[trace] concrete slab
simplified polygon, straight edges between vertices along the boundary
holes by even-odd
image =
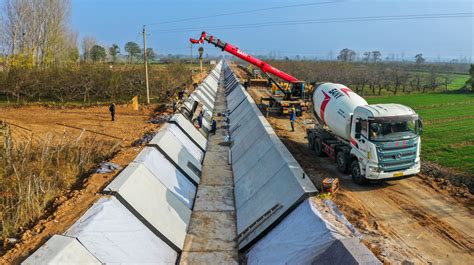
[[[181,255],[181,264],[205,265],[212,264],[216,264],[216,261],[218,261],[222,264],[230,265],[234,264],[235,265],[240,264],[237,262],[238,258],[237,252],[233,251],[211,251],[207,252],[186,252]]]
[[[104,197],[100,199],[80,218],[65,232],[65,236],[75,237],[96,257],[103,263],[108,264],[138,264],[151,263],[174,264],[177,258],[177,252],[154,234],[119,202],[114,196],[110,197]]]
[[[105,191],[114,191],[130,205],[136,211],[160,233],[170,241],[177,247],[182,249],[183,247],[187,229],[191,215],[191,210],[179,199],[142,164],[131,164],[117,176],[112,183],[107,186]]]
[[[161,130],[149,143],[150,146],[157,146],[167,158],[180,168],[186,175],[187,177],[195,183],[199,183],[202,167],[201,163],[198,157],[193,156],[183,144],[170,132],[166,130]]]
[[[198,192],[196,198],[196,207],[193,209],[196,211],[234,211],[234,199],[233,186],[210,186],[201,184]]]
[[[206,185],[210,185],[219,186],[217,185],[226,186],[233,185],[232,174],[232,170],[229,168],[216,167],[212,168],[205,167],[204,166],[202,175],[206,176]]]
[[[185,244],[185,248],[187,252],[202,252],[222,250],[224,251],[229,250],[229,251],[236,250],[235,231],[235,213],[228,211],[221,212],[205,211],[194,211],[192,218],[193,222],[191,222]]]
[[[202,163],[204,156],[204,151],[185,134],[177,125],[172,123],[168,123],[161,128],[161,130],[167,130],[169,131],[185,146],[189,153],[190,153],[197,159]]]
[[[178,113],[174,114],[176,115],[173,115],[169,122],[177,124],[182,130],[185,133],[192,139],[193,139],[196,144],[203,150],[206,150],[207,146],[207,139],[198,129],[194,127],[193,123],[189,120],[182,114]]]
[[[87,250],[76,238],[59,235],[53,235],[48,241],[20,264],[25,265],[52,264],[50,265],[75,264],[89,264],[91,265],[96,264],[98,265],[103,264]]]
[[[210,151],[206,152],[206,159],[208,159],[208,165],[213,166],[219,166],[226,167],[230,168],[228,158],[227,152],[213,151]]]
[[[137,164],[143,164],[157,179],[163,183],[166,188],[170,191],[190,209],[192,209],[197,187],[180,171],[154,147],[145,147],[133,162]],[[132,167],[135,164],[131,164]]]

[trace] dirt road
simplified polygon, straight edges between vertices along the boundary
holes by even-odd
[[[363,233],[366,245],[384,262],[397,264],[406,261],[423,264],[429,263],[438,264],[474,264],[474,204],[471,196],[463,202],[453,198],[447,194],[438,190],[433,186],[426,184],[426,180],[419,176],[397,180],[372,183],[365,186],[360,186],[353,184],[349,176],[338,172],[333,161],[328,158],[317,157],[309,148],[307,144],[305,128],[301,122],[297,124],[296,132],[290,132],[290,124],[288,118],[271,117],[267,118],[279,136],[317,186],[324,177],[339,177],[341,181],[341,190],[332,198],[350,221]],[[263,89],[251,89],[250,92],[255,99],[259,98],[267,92]]]

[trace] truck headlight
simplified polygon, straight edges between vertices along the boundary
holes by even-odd
[[[380,171],[379,167],[371,166],[369,166],[369,171],[374,172],[380,172]]]

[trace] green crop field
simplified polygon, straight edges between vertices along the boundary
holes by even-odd
[[[419,94],[407,96],[388,96],[367,98],[370,104],[379,103],[398,103],[413,107],[423,120],[424,126],[424,132],[422,136],[422,158],[428,160],[433,161],[443,166],[457,169],[466,172],[470,174],[474,174],[474,93],[434,93],[430,94]]]

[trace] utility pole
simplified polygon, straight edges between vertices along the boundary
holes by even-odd
[[[147,51],[146,44],[146,32],[145,25],[143,25],[143,45],[144,47],[143,51],[144,55],[145,73],[146,88],[147,94],[147,103],[150,104],[149,84],[148,73],[147,56],[147,54],[146,49]]]
[[[190,63],[192,66],[193,62],[193,45],[191,42],[190,47],[190,57],[191,55],[190,59]]]

